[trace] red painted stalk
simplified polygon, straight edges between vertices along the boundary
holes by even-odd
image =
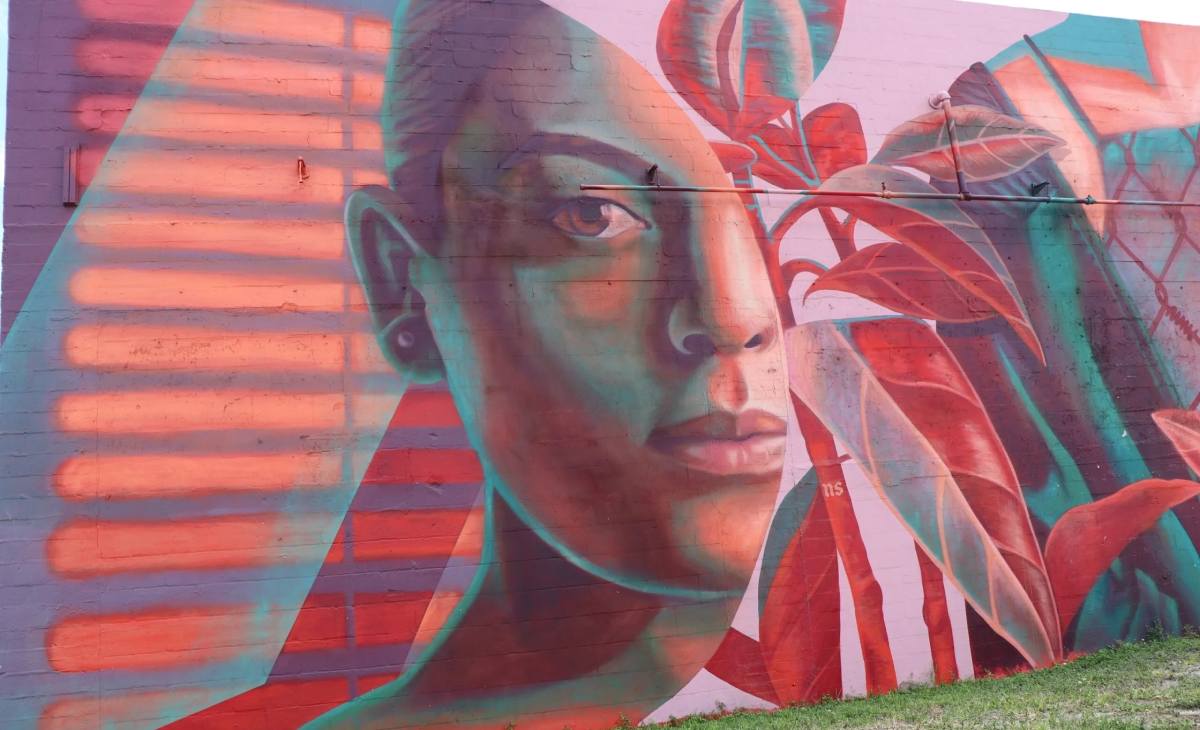
[[[934,676],[936,684],[943,684],[955,681],[959,678],[955,652],[953,630],[950,619],[942,573],[938,567],[925,553],[920,546],[914,543],[919,565],[924,594],[923,615],[927,628],[934,670]]]
[[[833,437],[815,415],[799,399],[792,397],[793,404],[810,457],[818,474],[822,498],[828,511],[838,552],[843,564],[854,600],[855,615],[866,672],[867,691],[872,695],[890,692],[898,686],[883,613],[882,591],[873,574],[848,491]]]
[[[848,492],[832,434],[802,402],[793,396],[792,400],[802,434],[821,485],[823,505],[828,513],[837,551],[847,574],[855,607],[855,615],[865,667],[868,693],[873,694],[887,693],[898,687],[882,607],[882,591],[873,574]],[[778,305],[782,324],[785,329],[795,326],[796,320],[791,305],[787,282],[782,272],[779,260],[780,242],[786,230],[798,219],[787,215],[769,233],[751,194],[743,193]],[[847,240],[840,248],[854,247]],[[839,225],[839,233],[846,233],[845,228]]]

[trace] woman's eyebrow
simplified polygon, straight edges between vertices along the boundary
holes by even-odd
[[[655,163],[634,152],[619,147],[607,142],[580,135],[552,133],[539,133],[526,140],[518,148],[499,163],[498,169],[504,170],[512,168],[528,157],[559,154],[588,159],[602,165],[624,173],[636,179],[642,177]],[[663,175],[661,179],[664,183],[668,176]]]

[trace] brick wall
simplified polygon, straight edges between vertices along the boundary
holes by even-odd
[[[0,632],[1,708],[15,728],[295,728],[333,711],[328,726],[607,726],[729,707],[767,707],[1046,664],[1163,626],[1172,632],[1200,622],[1198,361],[1197,108],[1191,29],[932,0],[722,4],[714,1],[466,0],[415,2],[395,19],[392,1],[18,0],[11,2],[2,346]],[[957,200],[956,163],[975,196],[1045,194],[1158,202],[1123,206]],[[764,195],[765,188],[918,192],[913,198]],[[64,149],[79,147],[79,207],[63,205]],[[579,182],[707,187],[707,192],[579,191]],[[943,115],[927,98],[946,88],[961,148],[952,154]],[[779,449],[733,446],[778,427]],[[378,208],[346,206],[353,191],[372,191]],[[670,430],[684,415],[701,418],[700,435]],[[622,162],[638,154],[662,166],[657,174]],[[699,438],[698,453],[653,444]]]

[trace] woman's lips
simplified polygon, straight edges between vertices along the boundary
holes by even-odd
[[[656,450],[691,468],[720,476],[745,475],[764,475],[779,471],[783,465],[786,436],[786,422],[768,412],[755,410],[736,414],[725,412],[714,413],[670,426],[657,429],[651,434],[648,444]]]

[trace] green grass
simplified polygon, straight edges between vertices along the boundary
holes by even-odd
[[[1147,641],[1111,648],[1053,668],[1006,677],[967,681],[940,687],[916,687],[868,699],[832,701],[769,712],[741,712],[714,718],[687,718],[667,725],[708,730],[732,730],[740,728],[923,728],[1200,728],[1200,636]]]

